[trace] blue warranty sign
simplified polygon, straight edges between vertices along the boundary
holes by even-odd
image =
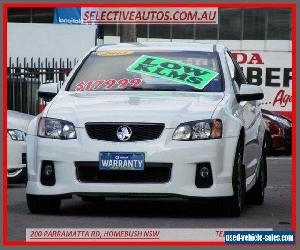
[[[144,170],[144,167],[145,157],[144,153],[136,152],[132,153],[131,151],[130,153],[124,152],[100,152],[99,155],[99,169],[102,170]]]

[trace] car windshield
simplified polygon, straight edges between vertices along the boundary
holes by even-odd
[[[132,91],[136,90],[143,91],[151,90],[152,91],[168,91],[219,92],[223,91],[222,77],[216,52],[184,51],[146,51],[113,50],[109,51],[95,51],[91,53],[68,85],[67,90],[72,91],[122,91],[120,90]]]

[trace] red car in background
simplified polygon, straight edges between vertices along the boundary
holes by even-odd
[[[266,142],[267,152],[269,155],[275,152],[276,151],[280,151],[285,153],[289,155],[291,154],[292,140],[292,121],[287,118],[283,116],[267,110],[263,109],[262,110],[262,114],[266,124],[267,134]]]

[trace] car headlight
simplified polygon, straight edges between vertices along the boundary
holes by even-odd
[[[191,140],[215,139],[221,138],[222,136],[222,121],[219,119],[207,119],[209,120],[204,120],[194,121],[183,123],[178,126],[175,131],[172,138],[174,140],[182,140],[186,141]]]
[[[26,136],[24,132],[16,129],[8,129],[7,131],[10,136],[12,140],[17,141],[25,141],[25,138]]]
[[[73,123],[63,120],[51,118],[43,117],[39,119],[38,134],[39,137],[43,137],[55,139],[64,139],[62,140],[69,139],[75,139],[77,138],[76,134],[75,127]]]

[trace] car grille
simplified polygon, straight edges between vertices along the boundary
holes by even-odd
[[[77,178],[80,182],[89,183],[166,183],[170,181],[172,165],[171,163],[145,163],[145,167],[143,171],[139,170],[99,170],[99,162],[75,162],[76,172]]]
[[[86,123],[85,125],[87,133],[90,138],[99,140],[110,141],[120,142],[117,136],[117,130],[120,126],[127,125],[132,130],[132,134],[130,138],[127,142],[139,141],[152,140],[159,138],[164,128],[164,124],[140,123],[142,124],[132,123]]]

